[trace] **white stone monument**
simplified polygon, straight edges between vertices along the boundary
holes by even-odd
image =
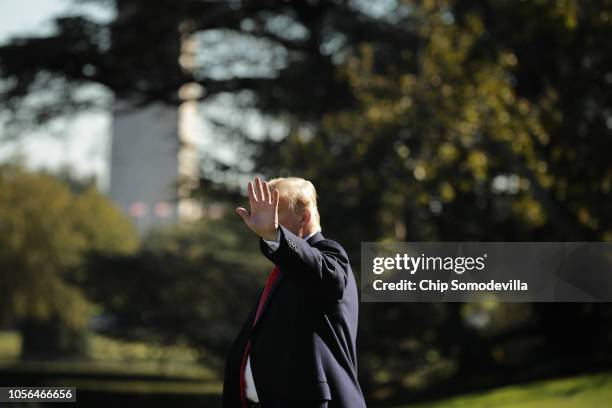
[[[178,89],[181,104],[177,107],[161,103],[154,103],[144,107],[133,107],[121,100],[116,100],[113,115],[110,178],[110,196],[134,222],[139,232],[143,234],[154,228],[197,219],[201,216],[202,210],[200,204],[195,200],[190,198],[191,192],[198,186],[199,172],[199,160],[195,143],[200,130],[197,99],[201,96],[201,89],[198,84],[189,83]],[[195,44],[191,36],[183,36],[180,62],[184,69],[191,69]]]

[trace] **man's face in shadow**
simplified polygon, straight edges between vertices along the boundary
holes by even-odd
[[[278,222],[284,227],[299,237],[302,237],[302,233],[304,225],[302,223],[304,215],[302,214],[294,214],[289,207],[288,199],[287,201],[282,195],[279,199],[278,212]]]

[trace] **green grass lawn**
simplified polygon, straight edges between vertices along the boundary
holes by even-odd
[[[20,337],[18,333],[13,331],[0,331],[0,362],[5,361],[14,361],[18,356],[20,352],[21,348],[21,341]]]
[[[163,346],[138,342],[130,342],[113,339],[102,335],[94,334],[90,337],[90,359],[85,361],[65,361],[41,362],[35,361],[23,362],[18,360],[21,349],[21,340],[18,333],[11,331],[0,331],[0,368],[9,366],[16,370],[46,372],[79,372],[84,374],[107,373],[115,373],[128,376],[153,374],[157,375],[204,381],[213,381],[218,380],[213,372],[197,363],[197,352],[192,348],[185,346]]]
[[[508,386],[485,392],[470,394],[432,402],[402,406],[401,408],[477,408],[483,407],[500,408],[585,408],[583,407],[594,408],[612,407],[612,373],[589,375],[553,380],[532,383],[526,385]]]
[[[138,342],[126,342],[95,334],[90,337],[90,359],[82,361],[18,361],[21,348],[21,339],[18,333],[9,331],[0,331],[0,374],[9,372],[19,375],[48,375],[45,385],[60,385],[69,384],[83,391],[135,393],[220,395],[223,386],[216,374],[197,362],[197,351],[186,346],[163,346]]]
[[[19,370],[41,373],[47,371],[60,374],[61,381],[67,381],[83,390],[95,390],[107,392],[162,393],[218,394],[222,391],[220,381],[213,373],[197,363],[195,351],[187,347],[165,347],[135,342],[124,342],[96,335],[91,339],[91,352],[93,361],[81,362],[56,362],[50,363],[38,362],[24,363],[17,360],[20,349],[20,338],[15,332],[0,332],[0,370],[4,366],[18,366]],[[605,373],[538,382],[522,385],[504,387],[485,392],[469,394],[437,401],[402,406],[397,408],[541,408],[553,407],[555,408],[612,407],[612,373]],[[144,379],[135,381],[122,381],[120,377],[134,375],[145,376],[148,374],[158,376],[168,376],[168,380],[151,382]],[[79,378],[79,374],[114,373],[119,378],[103,381],[87,378]]]

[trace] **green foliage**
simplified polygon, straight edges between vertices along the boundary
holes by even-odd
[[[612,5],[611,1],[543,0],[398,0],[379,16],[368,1],[220,2],[108,0],[118,8],[120,19],[106,26],[81,17],[57,19],[58,32],[48,38],[25,38],[0,47],[0,74],[6,81],[0,102],[16,120],[35,123],[92,105],[75,97],[80,85],[96,83],[137,104],[159,100],[176,104],[177,86],[192,80],[204,86],[204,102],[214,105],[215,97],[234,97],[239,111],[252,108],[283,122],[289,130],[287,137],[251,140],[235,123],[237,115],[228,114],[223,129],[253,155],[255,170],[268,176],[300,175],[317,185],[324,234],[341,242],[349,251],[355,272],[359,270],[359,242],[384,240],[593,241],[612,240],[611,187],[612,67]],[[520,376],[539,365],[548,373],[609,364],[611,308],[604,304],[485,306],[442,304],[363,304],[360,322],[360,371],[367,392],[383,399],[400,390],[424,387],[450,378],[456,386],[499,382]],[[255,243],[234,220],[211,221],[150,239],[144,251],[128,256],[91,258],[90,272],[77,280],[106,311],[119,319],[115,335],[173,341],[183,337],[220,357],[254,301],[265,271]],[[203,50],[205,64],[190,74],[178,71],[178,30],[216,39]],[[245,159],[234,167],[211,167],[205,176],[218,182],[245,171]],[[56,85],[51,103],[27,104],[29,95]],[[487,313],[492,322],[480,329],[469,325],[469,314]],[[267,69],[244,69],[268,56]],[[69,246],[74,237],[67,231],[60,242]],[[210,194],[214,183],[204,184],[203,195]],[[95,224],[85,235],[97,236]],[[73,265],[79,257],[63,255]],[[99,247],[114,241],[100,238]]]
[[[253,305],[272,265],[260,253],[257,237],[245,228],[240,218],[232,213],[229,217],[216,220],[207,219],[195,224],[180,225],[174,228],[157,231],[146,239],[140,252],[126,256],[108,256],[98,255],[90,257],[88,280],[81,283],[86,288],[88,295],[102,306],[105,313],[115,321],[106,331],[116,337],[171,344],[176,343],[186,343],[198,348],[201,353],[200,357],[210,367],[222,369],[226,351]]]
[[[332,228],[350,239],[471,240],[528,240],[537,237],[552,240],[608,240],[610,235],[609,214],[601,204],[609,200],[610,162],[600,154],[610,149],[609,129],[593,128],[603,139],[581,137],[573,119],[585,109],[563,99],[565,84],[543,80],[541,93],[534,95],[524,88],[527,72],[538,61],[527,59],[525,47],[506,26],[517,20],[508,20],[508,13],[529,13],[530,4],[512,2],[495,5],[491,16],[485,6],[462,9],[466,2],[429,1],[415,4],[412,16],[422,44],[411,52],[400,53],[398,59],[385,65],[380,65],[377,44],[364,41],[339,69],[357,99],[357,107],[325,115],[317,132],[297,122],[287,139],[258,156],[259,169],[266,173],[298,173],[314,179],[323,191],[323,198],[335,193],[343,198],[334,211],[338,214],[350,214],[366,225],[345,227],[343,219],[327,212],[326,219],[339,220]],[[556,19],[561,7],[538,9],[540,22],[549,17],[560,43],[588,41],[575,33],[577,23],[593,41],[599,41],[603,29],[586,26],[602,9],[576,9],[574,2],[564,2],[563,12],[581,17],[573,23],[558,25]],[[606,72],[585,73],[583,78],[574,70],[574,80],[599,81],[600,86],[607,86]],[[549,68],[540,66],[543,75],[553,75]],[[602,44],[594,53],[602,54],[607,47]],[[559,49],[556,58],[562,58],[565,50]],[[568,126],[574,128],[573,135],[567,134]]]
[[[92,305],[77,287],[68,282],[67,275],[80,267],[87,251],[91,250],[126,253],[135,249],[137,243],[135,234],[128,222],[108,200],[91,188],[75,196],[62,184],[49,175],[29,172],[17,165],[2,165],[0,169],[0,317],[3,322],[17,323],[25,319],[43,321],[58,317],[65,324],[74,329],[84,328],[92,310]]]
[[[323,229],[351,249],[354,270],[358,269],[359,241],[397,240],[420,241],[609,240],[611,230],[609,185],[612,168],[607,152],[612,151],[610,100],[602,95],[602,89],[610,89],[610,78],[602,61],[610,61],[612,49],[605,39],[610,33],[610,4],[587,2],[499,2],[430,0],[404,2],[411,7],[411,27],[418,36],[417,46],[397,50],[391,59],[377,43],[363,40],[338,67],[338,75],[347,81],[357,103],[325,115],[317,125],[294,120],[288,137],[277,143],[269,143],[257,154],[257,170],[265,174],[299,175],[311,179],[319,190]],[[520,368],[539,360],[559,361],[572,355],[596,359],[606,346],[587,339],[609,339],[610,308],[605,305],[527,305],[519,310],[507,305],[496,305],[488,327],[481,330],[470,326],[468,317],[475,305],[441,304],[364,305],[361,309],[360,336],[363,382],[371,387],[371,394],[385,399],[401,388],[418,388],[453,377],[456,384],[483,383],[496,378],[497,373],[520,373]],[[563,332],[564,339],[558,348],[550,348]],[[597,335],[584,336],[584,332],[597,331]]]

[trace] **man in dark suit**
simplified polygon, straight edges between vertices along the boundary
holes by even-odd
[[[275,179],[264,183],[258,178],[248,184],[250,212],[240,206],[236,210],[250,230],[259,236],[261,251],[275,266],[267,279],[266,284],[233,345],[227,358],[224,382],[223,408],[366,408],[357,377],[356,339],[358,316],[358,295],[355,281],[346,252],[338,242],[327,239],[321,233],[314,186],[309,181],[295,177]]]

